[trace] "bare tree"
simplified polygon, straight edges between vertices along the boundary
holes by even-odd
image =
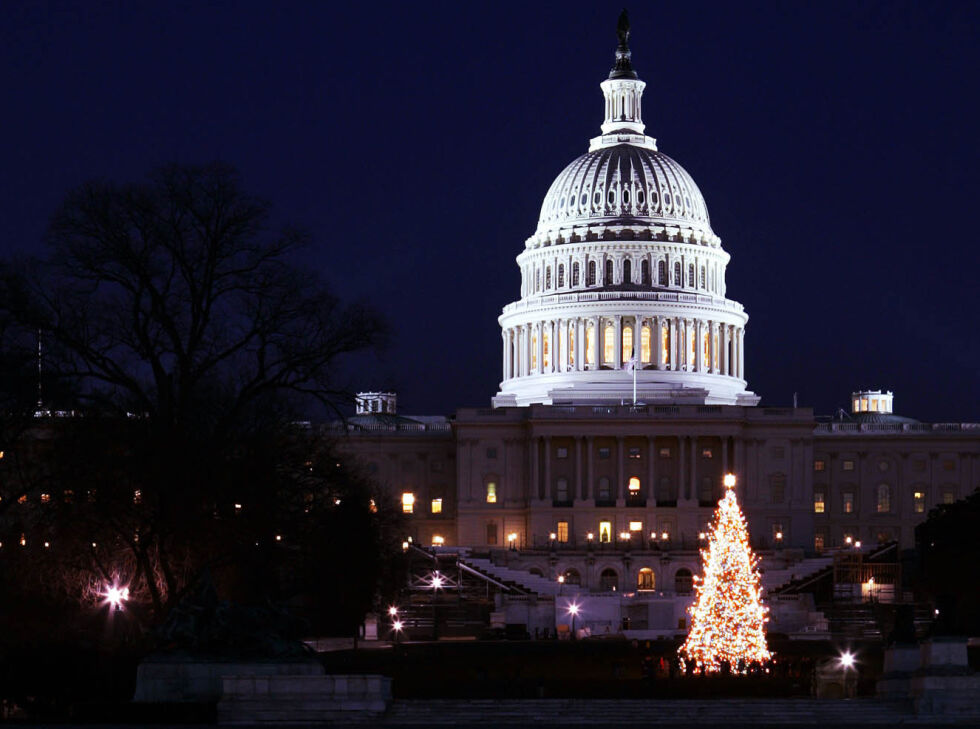
[[[277,520],[289,520],[299,473],[314,467],[310,458],[297,462],[297,433],[287,425],[313,406],[334,408],[347,396],[335,377],[339,357],[375,344],[384,333],[380,318],[366,306],[341,303],[316,277],[299,268],[291,258],[307,237],[295,230],[271,230],[269,205],[245,193],[237,173],[223,164],[198,167],[172,166],[157,171],[146,182],[126,185],[92,182],[69,194],[52,221],[49,234],[50,255],[26,272],[6,269],[0,288],[0,315],[24,332],[42,332],[48,376],[70,385],[82,418],[50,424],[57,435],[42,448],[52,465],[34,480],[28,504],[40,503],[40,493],[59,505],[20,522],[51,535],[51,548],[72,543],[75,572],[107,577],[121,569],[146,597],[155,618],[164,615],[203,566],[234,562],[245,546],[274,540]],[[322,470],[316,487],[305,491],[317,503],[332,489],[330,474]]]

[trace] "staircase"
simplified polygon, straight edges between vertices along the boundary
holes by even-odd
[[[469,557],[464,560],[460,559],[461,563],[521,593],[547,596],[568,595],[578,594],[582,589],[577,586],[566,584],[562,585],[555,580],[541,576],[535,575],[525,571],[512,569],[494,564],[490,559]]]
[[[721,726],[766,724],[770,725],[803,724],[828,726],[889,725],[917,722],[917,718],[901,705],[870,699],[830,700],[800,699],[720,699],[700,701],[694,700],[594,700],[572,699],[498,700],[400,700],[393,702],[383,720],[384,725],[474,725],[483,724],[525,726],[557,726],[591,724],[595,726],[626,725],[686,726],[692,724]],[[921,723],[935,723],[935,717],[921,717]]]
[[[771,570],[766,570],[761,573],[761,581],[766,594],[772,594],[778,592],[794,583],[801,583],[832,567],[833,563],[833,557],[823,557],[807,558],[787,568]]]

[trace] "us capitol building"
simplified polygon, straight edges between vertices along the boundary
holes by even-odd
[[[766,408],[749,388],[744,365],[748,314],[728,293],[724,276],[730,257],[710,223],[708,207],[694,179],[646,134],[642,116],[643,82],[632,67],[628,27],[621,23],[614,68],[601,84],[605,118],[587,150],[559,173],[545,196],[537,226],[517,257],[521,295],[500,314],[502,381],[489,409],[460,409],[453,418],[400,416],[393,393],[361,393],[356,415],[341,426],[343,442],[401,506],[414,544],[469,548],[489,574],[507,574],[542,595],[562,577],[568,588],[593,593],[648,591],[684,595],[698,569],[698,544],[722,492],[722,475],[733,472],[752,538],[767,563],[784,567],[779,580],[824,564],[827,553],[891,543],[913,547],[915,527],[933,506],[959,500],[980,486],[980,424],[926,423],[894,414],[891,391],[855,391],[849,417],[818,420],[810,408]]]

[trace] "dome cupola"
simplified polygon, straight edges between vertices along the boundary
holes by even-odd
[[[560,172],[545,196],[537,226],[517,260],[522,275],[521,298],[505,307],[499,319],[503,340],[503,378],[494,406],[514,405],[624,402],[635,396],[644,402],[756,405],[760,398],[747,390],[744,375],[744,329],[748,318],[740,304],[726,298],[725,270],[730,257],[711,228],[706,202],[693,179],[678,163],[658,150],[656,140],[646,135],[642,115],[642,95],[646,85],[634,70],[629,46],[630,26],[625,10],[618,20],[615,65],[600,86],[606,106],[600,135],[590,141],[589,150]]]

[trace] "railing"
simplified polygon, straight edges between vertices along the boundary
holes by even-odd
[[[725,310],[740,312],[744,311],[744,307],[739,303],[725,298],[701,294],[661,291],[585,291],[581,292],[536,296],[506,305],[503,310],[503,315],[555,304],[582,303],[601,301],[617,301],[626,300],[668,302],[673,303],[706,305]]]
[[[819,423],[813,431],[817,434],[858,433],[913,433],[917,434],[930,433],[961,432],[971,432],[980,431],[980,423],[869,423],[842,422],[838,423]]]

